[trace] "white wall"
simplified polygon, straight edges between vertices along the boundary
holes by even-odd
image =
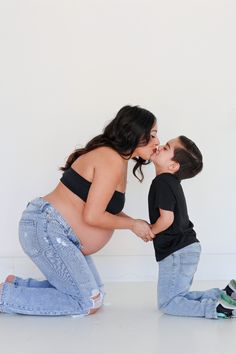
[[[221,279],[231,277],[236,259],[235,203],[236,197],[235,180],[236,76],[235,68],[236,58],[235,40],[236,30],[236,2],[232,0],[99,0],[0,0],[0,117],[1,199],[0,266],[1,272],[15,269],[16,264],[31,266],[25,258],[18,242],[17,224],[22,211],[28,200],[47,193],[55,186],[61,176],[58,167],[64,163],[66,157],[76,146],[85,144],[90,138],[99,133],[120,107],[126,104],[138,104],[152,111],[157,116],[161,141],[183,134],[194,139],[203,152],[205,165],[202,174],[191,180],[183,182],[189,207],[189,213],[203,247],[203,255],[199,278]],[[106,279],[140,279],[153,279],[155,275],[155,263],[151,244],[145,245],[128,231],[117,231],[112,240],[96,257]],[[126,212],[135,217],[147,218],[147,196],[149,185],[154,175],[153,167],[147,166],[145,182],[141,185],[129,173]]]

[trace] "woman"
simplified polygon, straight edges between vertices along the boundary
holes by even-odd
[[[95,313],[101,306],[103,302],[103,292],[100,278],[90,255],[103,247],[110,239],[114,229],[129,229],[145,241],[151,240],[154,236],[147,222],[132,218],[122,212],[124,206],[128,160],[133,159],[137,160],[132,173],[137,177],[135,172],[140,171],[142,181],[143,177],[141,168],[155,151],[158,143],[156,120],[153,114],[146,110],[137,106],[125,106],[118,112],[116,116],[105,128],[103,134],[97,136],[87,143],[86,148],[78,149],[71,154],[63,168],[64,173],[59,183],[52,192],[29,203],[21,218],[19,225],[20,242],[24,250],[45,276],[47,280],[39,281],[32,279],[22,279],[13,275],[8,276],[4,283],[0,285],[0,312],[36,315],[63,315],[76,314],[85,315]]]

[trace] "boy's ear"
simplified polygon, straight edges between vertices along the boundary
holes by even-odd
[[[169,168],[171,172],[171,173],[175,173],[179,170],[180,166],[180,165],[179,163],[175,161],[171,161],[170,165],[169,163]]]

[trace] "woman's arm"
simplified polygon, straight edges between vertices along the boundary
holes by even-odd
[[[169,228],[173,222],[174,220],[174,214],[172,211],[162,210],[164,209],[159,209],[160,213],[160,216],[154,224],[152,225],[151,226],[152,231],[155,235]]]
[[[110,148],[105,148],[100,150],[100,153],[95,164],[93,179],[85,206],[83,215],[85,222],[93,226],[110,229],[128,229],[134,232],[138,236],[146,240],[146,239],[150,240],[154,237],[149,225],[145,221],[137,219],[122,215],[116,215],[106,212],[107,206],[117,186],[124,177],[127,162],[118,154]]]
[[[132,218],[123,212],[121,212],[117,215],[119,216],[128,218]]]
[[[132,218],[123,212],[121,212],[117,215],[124,218],[127,218],[132,219]],[[150,241],[154,238],[155,234],[154,236],[154,232],[151,236],[151,240],[150,238],[142,237],[141,237],[145,242]],[[145,220],[135,219],[134,220],[136,223],[141,222],[141,225],[143,222],[148,223]],[[150,228],[152,227],[150,226],[152,225],[148,224]],[[137,234],[133,229],[132,231]],[[137,228],[137,225],[136,226]],[[145,226],[146,228],[146,225]]]

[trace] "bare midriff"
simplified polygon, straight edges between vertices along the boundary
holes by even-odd
[[[60,182],[57,186],[52,192],[42,198],[49,202],[60,214],[65,220],[72,229],[80,241],[82,246],[81,251],[86,255],[92,254],[96,252],[102,248],[110,239],[114,230],[100,228],[91,226],[84,222],[83,217],[83,211],[85,204],[83,200],[73,193],[66,187]]]

